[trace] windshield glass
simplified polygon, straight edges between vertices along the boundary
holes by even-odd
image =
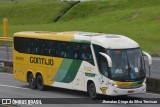
[[[145,71],[144,62],[141,50],[139,48],[137,49],[118,50],[107,50],[107,54],[111,57],[112,61],[112,67],[110,71],[110,78],[114,80],[121,81],[136,81],[141,80],[145,78]]]

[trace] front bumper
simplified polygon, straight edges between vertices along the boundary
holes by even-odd
[[[116,96],[121,95],[128,95],[132,94],[145,93],[146,91],[146,85],[144,82],[141,87],[137,88],[125,89],[119,88],[115,86],[111,86],[111,84],[106,91],[106,95]]]

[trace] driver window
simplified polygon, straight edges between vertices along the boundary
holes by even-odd
[[[96,57],[97,62],[98,64],[99,70],[103,75],[108,76],[108,71],[107,73],[108,69],[107,71],[108,67],[108,63],[106,59],[101,55],[98,53],[101,52],[105,53],[105,48],[102,47],[97,45],[93,45]]]
[[[107,65],[108,67],[108,63],[107,60],[102,56],[100,56],[99,67],[100,72],[107,77],[108,77],[108,70],[106,69],[108,69]]]

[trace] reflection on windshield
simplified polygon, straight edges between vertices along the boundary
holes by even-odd
[[[145,77],[144,60],[143,62],[142,54],[140,49],[129,49],[127,50],[108,50],[107,53],[111,58],[112,60],[112,64],[113,64],[111,69],[110,71],[111,79],[115,80],[124,81],[134,81],[144,79]]]

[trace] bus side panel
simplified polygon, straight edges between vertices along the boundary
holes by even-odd
[[[13,53],[14,53],[13,56],[14,75],[15,79],[26,82],[27,80],[27,72],[31,71],[34,77],[35,78],[36,78],[36,74],[38,74],[38,73],[42,75],[44,81],[44,85],[46,85],[51,86],[53,83],[54,82],[53,79],[58,71],[62,62],[63,62],[64,58],[52,57],[37,55],[30,54],[20,53],[14,50]],[[51,60],[53,61],[53,65],[49,64],[50,59]]]
[[[21,81],[26,82],[27,80],[27,79],[26,76],[27,78],[25,70],[26,69],[26,65],[18,64],[14,64],[14,78]]]
[[[80,66],[82,62],[81,60],[73,60],[68,70],[66,75],[62,81],[61,82],[65,83],[69,83],[73,81],[74,80],[76,76]]]
[[[59,67],[57,72],[55,76],[56,77],[52,77],[55,78],[52,80],[59,82],[63,80],[67,74],[68,71],[71,65],[73,60],[71,59],[64,59]]]
[[[35,56],[31,55],[34,57],[39,57],[37,58],[41,57],[40,58],[48,59],[52,59],[54,63],[52,64],[54,65],[46,65],[38,63],[31,63],[29,68],[34,69],[33,73],[35,78],[36,78],[36,74],[41,74],[43,78],[44,84],[44,85],[51,86],[52,86],[53,82],[54,83],[53,79],[57,73],[58,70],[63,60],[63,58],[51,57],[46,56],[42,56],[34,55]]]
[[[73,88],[77,90],[87,91],[87,82],[89,78],[95,79],[95,74],[97,74],[95,66],[86,61],[82,61],[82,63],[77,74],[77,75],[73,84],[74,84]]]
[[[26,71],[25,71],[28,66],[29,65],[25,62],[26,60],[25,59],[25,55],[21,54],[14,50],[13,49],[13,71],[14,77],[17,81],[18,80],[25,82],[27,81],[27,80],[26,76],[27,78],[26,74],[27,75]],[[12,48],[14,49],[14,47]]]
[[[55,82],[54,78],[56,77],[57,74],[58,76],[59,70],[61,66],[64,61],[64,58],[62,58],[54,57],[54,63],[53,67],[47,67],[46,70],[45,74],[48,74],[45,76],[47,76],[46,80],[47,78],[47,83],[44,85],[53,86],[54,82]],[[60,76],[61,76],[61,75],[60,74]]]
[[[56,74],[53,78],[53,86],[57,87],[61,87],[71,89],[73,89],[73,84],[76,78],[77,72],[79,71],[79,67],[80,67],[82,62],[81,60],[67,59],[64,58],[58,69]]]
[[[80,71],[79,70],[73,82],[73,89],[77,90],[86,91],[85,86],[85,73]]]

